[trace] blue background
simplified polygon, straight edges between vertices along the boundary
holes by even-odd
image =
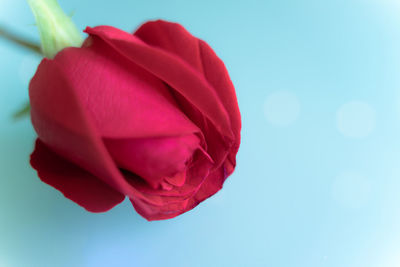
[[[236,87],[243,120],[243,137],[236,171],[227,181],[223,190],[188,213],[171,220],[148,222],[139,216],[127,201],[105,214],[92,214],[66,199],[56,190],[40,182],[27,162],[36,136],[28,119],[14,122],[10,115],[27,100],[27,84],[41,58],[0,39],[0,266],[128,266],[151,267],[155,266],[194,267],[213,266],[395,267],[400,266],[400,44],[400,0],[350,0],[210,1],[162,0],[134,1],[103,1],[59,0],[66,13],[74,12],[73,18],[79,28],[107,24],[131,31],[146,20],[160,18],[179,22],[195,35],[207,41],[225,62]],[[18,0],[0,0],[0,23],[19,33],[38,40],[33,17],[26,2]]]

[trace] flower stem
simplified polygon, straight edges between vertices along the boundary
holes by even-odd
[[[41,54],[41,50],[40,45],[21,37],[16,35],[17,34],[12,33],[4,28],[5,27],[0,26],[0,37],[1,37],[5,39],[18,45],[28,49],[36,53],[37,53]]]
[[[22,106],[13,114],[13,118],[14,120],[18,120],[26,117],[29,116],[30,112],[30,105],[28,100],[27,102],[22,105],[24,106]]]

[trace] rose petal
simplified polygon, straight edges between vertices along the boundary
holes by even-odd
[[[241,118],[237,102],[235,90],[223,61],[218,57],[210,46],[205,42],[195,37],[179,24],[160,20],[144,23],[134,34],[147,44],[156,47],[174,54],[186,62],[195,69],[202,74],[218,95],[219,99],[227,111],[230,118],[232,130],[235,135],[235,142],[228,158],[229,162],[227,168],[233,169],[236,164],[235,158],[240,142]],[[190,111],[189,117],[201,128],[205,135],[210,147],[210,153],[217,162],[221,159],[225,159],[226,155],[220,152],[225,150],[220,148],[221,141],[215,133],[211,133],[207,127],[201,126],[202,118]],[[190,108],[186,106],[186,110]]]
[[[158,188],[165,178],[172,176],[185,170],[186,164],[191,158],[194,152],[199,146],[199,138],[193,134],[189,135],[170,137],[146,138],[136,139],[105,139],[104,142],[111,155],[119,167],[130,171],[138,175],[144,179],[154,188]]]
[[[222,167],[220,169],[210,174],[202,184],[202,186],[198,189],[194,195],[189,198],[185,198],[178,202],[174,203],[169,203],[162,206],[155,206],[144,204],[140,201],[136,201],[132,200],[131,201],[136,211],[150,221],[157,220],[171,219],[194,208],[203,201],[213,195],[221,189],[226,178],[226,173]]]
[[[100,26],[93,28],[88,28],[84,31],[93,36],[97,36],[116,50],[128,59],[140,66],[168,84],[183,96],[213,123],[220,133],[228,140],[233,139],[229,116],[215,92],[204,78],[194,69],[184,61],[177,57],[160,49],[148,45],[141,41],[136,37],[118,29],[108,26]]]
[[[193,196],[181,202],[180,205],[176,205],[174,206],[168,205],[161,207],[152,207],[150,210],[142,209],[138,205],[134,205],[135,209],[141,214],[146,216],[150,220],[158,220],[169,219],[173,218],[194,208],[202,202],[216,193],[222,189],[224,182],[227,178],[226,173],[223,168],[219,168],[221,169],[215,171],[208,176]]]
[[[167,204],[163,206],[159,206],[157,207],[149,205],[140,201],[131,200],[131,202],[133,206],[137,212],[148,220],[150,221],[170,219],[175,217],[183,213],[183,212],[186,208],[189,201],[189,199],[184,200],[179,202]]]
[[[207,177],[200,188],[194,196],[189,202],[188,204],[188,208],[192,209],[196,206],[201,202],[210,197],[216,193],[220,190],[221,190],[225,181],[228,176],[227,172],[224,167],[222,167],[208,175]]]
[[[183,186],[186,180],[186,170],[184,171],[179,172],[172,176],[168,177],[165,178],[165,179],[170,185],[174,186],[179,187]]]
[[[169,190],[165,190],[158,188],[154,188],[150,187],[144,182],[142,178],[131,172],[123,172],[125,177],[130,184],[135,188],[147,196],[159,197],[163,200],[167,201],[171,200],[173,202],[179,201],[187,198],[195,194],[208,175],[213,165],[213,163],[205,152],[199,149],[195,152],[193,157],[193,161],[190,166],[186,171],[185,178],[185,182],[181,185],[173,186],[173,188]],[[157,206],[162,206],[162,202],[161,204],[157,204]]]
[[[222,188],[223,183],[226,178],[220,169],[210,175],[209,171],[211,166],[207,165],[208,159],[207,157],[202,157],[202,159],[198,160],[196,165],[190,168],[187,175],[193,178],[191,179],[187,179],[185,184],[181,187],[175,187],[170,191],[155,190],[152,192],[148,192],[146,187],[145,190],[150,194],[157,194],[164,199],[167,195],[171,196],[177,193],[179,194],[175,201],[169,201],[164,203],[164,205],[159,205],[155,206],[147,203],[143,203],[141,200],[131,199],[132,204],[137,212],[150,221],[168,219],[175,217],[197,206],[200,202],[214,194]],[[127,178],[135,187],[140,189],[140,182],[128,173]],[[203,178],[193,184],[188,183],[188,181],[195,182],[199,177]]]
[[[62,192],[64,196],[75,202],[89,211],[94,212],[104,212],[109,210],[124,200],[125,196],[122,194],[116,191],[106,184],[86,171],[60,157],[48,148],[39,140],[37,140],[35,149],[31,157],[31,165],[36,169],[41,180]]]
[[[146,43],[172,53],[176,55],[198,71],[202,73],[206,79],[218,95],[219,99],[224,106],[231,120],[231,125],[236,137],[240,137],[241,120],[235,90],[223,61],[218,57],[210,46],[205,42],[195,37],[179,24],[161,20],[146,22],[133,34]]]
[[[32,122],[38,135],[40,140],[44,143],[54,152],[92,174],[119,192],[133,198],[142,199],[154,205],[162,205],[160,198],[146,196],[131,186],[124,178],[116,166],[106,149],[99,134],[93,125],[86,111],[81,104],[70,85],[68,80],[63,73],[61,68],[56,61],[44,59],[39,66],[35,75],[31,81],[29,89],[31,106],[31,112]]]
[[[58,53],[54,60],[61,66],[73,89],[75,94],[89,114],[102,136],[108,138],[137,138],[174,136],[201,132],[180,110],[172,96],[168,87],[161,80],[125,58],[98,38],[94,37],[89,37],[82,48],[69,48]]]
[[[100,136],[82,105],[70,85],[68,80],[64,75],[61,68],[58,63],[52,60],[44,59],[39,66],[37,72],[31,81],[30,88],[31,111],[32,121],[41,141],[52,151],[96,177],[100,179],[117,191],[144,205],[148,205],[149,209],[153,207],[162,207],[166,205],[171,205],[182,201],[182,197],[152,195],[139,191],[128,183],[117,168],[107,151]]]

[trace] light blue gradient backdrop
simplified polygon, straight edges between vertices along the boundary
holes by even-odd
[[[316,267],[400,267],[400,81],[400,0],[364,0],[198,1],[173,0],[167,1],[102,1],[59,0],[66,12],[75,12],[73,17],[79,28],[107,24],[132,32],[144,20],[160,18],[179,22],[195,35],[207,41],[226,63],[236,88],[243,118],[243,136],[236,172],[227,181],[222,191],[193,210],[175,219],[148,223],[135,212],[128,201],[103,214],[92,214],[66,199],[56,190],[40,182],[27,162],[36,136],[28,120],[13,122],[9,117],[27,98],[27,85],[39,58],[0,39],[0,267],[37,266],[66,266],[213,267],[227,266]],[[26,3],[21,0],[0,0],[0,23],[20,33],[38,40],[33,18]]]

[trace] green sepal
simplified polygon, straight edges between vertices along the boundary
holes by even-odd
[[[53,58],[58,52],[67,47],[80,47],[83,41],[83,39],[80,32],[72,21],[70,17],[64,13],[56,0],[27,0],[30,6],[34,15],[39,32],[41,41],[41,47],[43,55],[48,58]]]

